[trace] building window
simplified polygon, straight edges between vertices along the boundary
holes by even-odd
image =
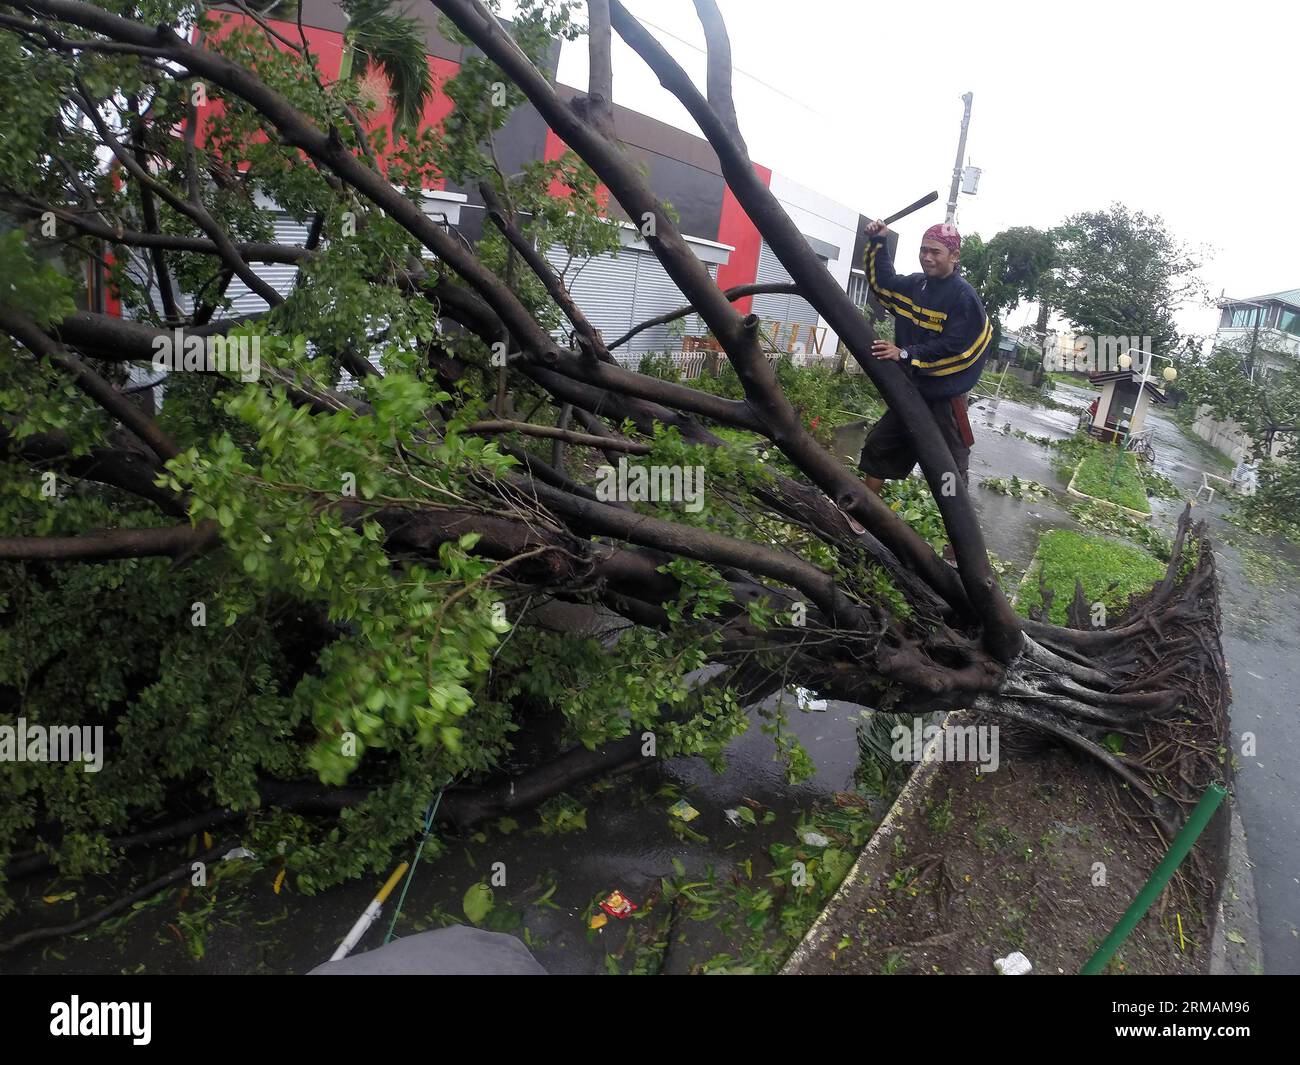
[[[865,311],[867,303],[868,283],[865,274],[851,273],[849,278],[848,291],[849,298],[860,311]]]
[[[1300,336],[1300,311],[1285,308],[1280,311],[1277,324],[1277,329],[1294,336]]]

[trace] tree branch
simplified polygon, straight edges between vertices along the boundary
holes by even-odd
[[[165,556],[177,559],[205,551],[220,541],[217,523],[208,519],[197,526],[183,525],[169,527],[120,530],[88,533],[71,537],[0,538],[0,561],[73,561],[88,562],[156,556]]]
[[[485,421],[468,424],[463,432],[479,435],[489,435],[501,433],[518,432],[524,435],[555,439],[575,444],[642,455],[650,453],[651,447],[647,444],[624,440],[611,440],[602,436],[590,435],[555,427],[516,421]]]
[[[79,92],[78,101],[83,113],[90,119],[103,143],[107,146],[120,163],[141,186],[151,189],[165,202],[179,213],[191,219],[214,242],[223,260],[250,289],[273,307],[284,301],[272,286],[257,275],[239,253],[232,240],[201,204],[188,201],[178,196],[164,184],[153,178],[132,156],[110,132],[95,103],[79,79],[75,79]]]
[[[743,143],[733,136],[720,116],[701,95],[671,55],[615,0],[611,0],[611,18],[618,32],[689,111],[719,156],[725,178],[742,206],[810,301],[831,325],[879,389],[890,407],[898,411],[914,442],[923,471],[938,504],[958,561],[960,578],[972,605],[982,620],[985,644],[1000,661],[1012,662],[1023,644],[1020,620],[1005,599],[990,566],[982,534],[967,492],[932,414],[899,366],[874,359],[870,349],[875,337],[870,325],[826,271],[783,208],[756,176]],[[703,20],[710,51],[729,56],[729,44],[719,37],[720,18]]]
[[[548,293],[574,327],[584,352],[593,359],[603,354],[607,360],[612,361],[599,335],[576,304],[562,281],[545,259],[519,229],[514,219],[491,185],[486,181],[480,181],[479,190],[484,200],[489,218],[503,234],[546,288]]]
[[[603,136],[612,141],[616,139],[613,116],[612,66],[611,59],[611,35],[609,0],[588,0],[589,80],[587,103],[587,114],[594,127]]]
[[[49,359],[51,363],[73,376],[76,385],[140,438],[164,461],[178,456],[181,452],[159,426],[130,400],[86,365],[80,357],[67,354],[28,317],[0,304],[0,326],[35,355]]]
[[[70,442],[64,434],[54,433],[34,434],[18,440],[13,438],[4,426],[0,424],[0,455],[6,454],[18,457],[37,465],[57,465],[75,477],[108,485],[148,500],[172,517],[183,518],[187,512],[183,500],[168,488],[154,484],[160,469],[143,456],[131,451],[109,448],[93,448],[83,455],[73,457]]]
[[[798,294],[799,286],[792,282],[782,282],[764,283],[760,282],[733,286],[722,293],[728,301],[734,302],[750,295],[787,293]],[[693,306],[688,305],[650,319],[635,326],[607,346],[612,351],[645,330],[686,317],[697,312]]]
[[[898,515],[809,435],[783,393],[758,342],[758,318],[752,314],[742,319],[686,243],[637,168],[620,151],[576,115],[479,0],[433,0],[471,40],[511,77],[560,137],[583,157],[631,217],[654,218],[655,232],[646,242],[690,303],[699,312],[727,352],[747,395],[746,403],[768,437],[843,510],[854,515],[899,557],[904,557],[954,608],[965,609],[966,599],[956,575]],[[936,425],[914,390],[902,382],[932,427],[934,444],[948,452]],[[774,207],[795,234],[804,253],[812,252],[778,205]],[[844,293],[839,293],[862,327],[865,322]],[[620,7],[612,0],[611,11],[617,29]],[[626,389],[634,394],[656,399],[642,390]]]

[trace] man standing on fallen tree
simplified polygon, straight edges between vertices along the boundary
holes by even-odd
[[[902,275],[895,272],[885,242],[890,230],[877,220],[867,226],[866,274],[874,296],[894,316],[896,344],[879,339],[872,347],[875,358],[899,361],[928,405],[950,449],[964,483],[968,480],[969,456],[973,438],[967,414],[967,395],[979,381],[991,340],[992,324],[974,288],[959,274],[960,234],[951,224],[935,224],[925,232],[920,249],[921,273]],[[901,416],[889,408],[869,433],[858,464],[868,486],[879,495],[885,479],[905,479],[919,460]]]

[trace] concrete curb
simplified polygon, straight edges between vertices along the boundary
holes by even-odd
[[[1209,971],[1211,975],[1263,975],[1262,939],[1259,925],[1257,904],[1247,840],[1235,797],[1230,797],[1230,837],[1225,878],[1214,916]],[[1229,932],[1237,935],[1244,943],[1227,939]]]
[[[957,727],[967,715],[963,709],[950,712],[934,725],[941,730],[926,746],[920,762],[900,791],[891,807],[830,900],[824,906],[814,922],[780,971],[779,975],[799,975],[804,964],[814,956],[818,949],[830,936],[830,915],[837,911],[855,885],[871,883],[882,871],[883,862],[889,855],[883,844],[891,838],[905,814],[911,811],[933,788],[940,769],[946,765],[942,758],[944,735],[950,724]]]

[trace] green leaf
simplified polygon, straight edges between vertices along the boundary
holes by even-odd
[[[490,887],[486,883],[480,882],[471,886],[467,891],[463,899],[463,910],[467,918],[475,925],[479,925],[493,908],[494,904],[494,896]]]
[[[1112,732],[1105,735],[1101,741],[1102,745],[1112,752],[1118,754],[1123,754],[1124,739],[1121,735]]]
[[[822,856],[822,882],[824,887],[828,892],[835,889],[848,871],[854,860],[853,854],[835,847],[829,847]]]

